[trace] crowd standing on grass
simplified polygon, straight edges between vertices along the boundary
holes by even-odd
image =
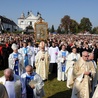
[[[97,69],[98,49],[98,36],[90,35],[84,35],[64,34],[50,34],[48,39],[40,41],[40,42],[35,39],[34,38],[33,34],[15,34],[11,33],[9,34],[1,34],[0,37],[0,69],[5,69],[4,74],[4,76],[0,78],[0,83],[4,84],[8,94],[9,98],[41,98],[45,95],[43,87],[44,87],[44,82],[48,80],[48,75],[51,74],[49,75],[55,74],[57,78],[57,81],[67,81],[67,87],[71,89],[72,89],[72,94],[71,98],[95,98],[96,94],[95,92],[98,88],[98,86],[96,89],[97,83]],[[10,85],[13,88],[12,93],[9,89]]]

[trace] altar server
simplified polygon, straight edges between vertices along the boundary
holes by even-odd
[[[49,70],[52,74],[53,73],[57,74],[57,60],[59,49],[56,45],[55,42],[52,42],[52,45],[49,49],[50,61]]]

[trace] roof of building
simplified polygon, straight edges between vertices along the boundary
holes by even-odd
[[[31,12],[33,11],[28,11],[27,16],[26,14],[26,17],[24,13],[21,14],[20,18],[17,19],[29,19],[38,20],[41,16],[42,15],[38,12],[37,11],[37,16],[36,16]]]
[[[14,21],[9,19],[5,17],[0,15],[1,22],[4,23],[10,24],[16,26],[17,26],[15,22]]]

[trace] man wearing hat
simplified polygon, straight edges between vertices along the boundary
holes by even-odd
[[[48,79],[49,65],[49,55],[47,51],[45,51],[45,45],[44,41],[41,41],[39,45],[39,48],[40,50],[35,57],[35,63],[36,69],[36,73],[40,75],[43,80],[47,80]]]
[[[22,55],[18,52],[18,48],[16,44],[14,43],[13,43],[11,48],[13,49],[13,53],[10,54],[8,59],[9,63],[9,68],[11,68],[14,72],[16,75],[21,75],[23,72],[24,67],[23,64],[23,59]]]

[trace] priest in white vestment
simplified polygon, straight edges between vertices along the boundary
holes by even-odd
[[[68,51],[66,50],[66,46],[64,45],[61,46],[61,51],[59,51],[58,56],[58,65],[57,78],[58,81],[62,81],[60,80],[65,81],[67,79],[65,74],[66,68],[66,56],[68,55]]]
[[[31,65],[27,65],[29,66],[26,66],[26,72],[25,73],[21,75],[21,77],[24,81],[26,88],[26,94],[27,96],[25,97],[30,98],[42,98],[44,95],[44,91],[43,86],[44,88],[44,83],[41,77],[39,76],[41,75],[36,74],[38,73],[33,72],[33,67]]]
[[[27,47],[27,44],[25,40],[23,43],[23,47],[18,50],[21,55],[22,53],[23,59],[23,64],[25,68],[29,63],[31,66],[31,61],[32,53],[31,49]]]
[[[67,86],[68,88],[72,88],[73,82],[72,84],[73,80],[73,66],[76,61],[80,58],[80,54],[77,53],[77,49],[78,48],[74,47],[72,48],[72,52],[67,56],[66,61],[66,70],[67,82]]]
[[[4,85],[0,83],[0,98],[9,98],[5,87]]]
[[[11,68],[13,70],[14,74],[19,75],[21,75],[23,72],[24,67],[23,64],[23,59],[22,55],[18,52],[18,48],[16,44],[14,42],[12,45],[13,53],[10,54],[8,59],[9,63],[9,68]]]
[[[35,57],[35,61],[36,73],[40,75],[43,80],[47,80],[48,79],[49,65],[49,55],[47,51],[45,51],[45,44],[42,40],[42,42],[40,42],[39,47],[40,50]]]
[[[24,83],[23,82],[19,76],[14,74],[13,73],[12,69],[5,69],[4,74],[5,75],[0,78],[0,81],[6,88],[9,98],[22,98],[22,96],[24,96],[26,93],[26,88],[24,87]],[[23,97],[23,98],[24,98],[25,97]]]
[[[91,90],[92,86],[91,88],[92,81],[94,77],[96,72],[94,67],[93,62],[88,60],[88,56],[89,56],[87,51],[83,51],[85,52],[82,52],[82,56],[74,65],[73,69],[74,83],[73,87],[72,94],[71,98],[91,98],[90,94],[91,92]]]

